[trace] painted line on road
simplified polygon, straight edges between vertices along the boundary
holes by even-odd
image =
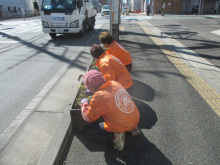
[[[33,32],[37,32],[42,31],[43,33],[42,28],[42,27],[37,30],[33,31]]]
[[[187,65],[183,62],[169,46],[165,46],[163,42],[158,38],[153,35],[149,29],[140,22],[136,23],[144,30],[146,34],[151,35],[150,37],[153,41],[154,43],[160,47],[163,52],[174,65],[182,74],[187,80],[194,88],[206,102],[220,118],[220,95],[216,92],[201,78]]]
[[[37,30],[38,29],[42,30],[42,25],[38,25],[40,26],[37,26],[30,28],[18,31],[17,33],[22,33],[30,31],[32,32],[33,30]]]
[[[0,44],[9,44],[14,43],[12,44],[17,43],[21,43],[18,41],[0,41]],[[21,40],[21,42],[22,42],[22,41]]]
[[[215,34],[220,35],[220,29],[218,30],[212,31],[211,33]]]

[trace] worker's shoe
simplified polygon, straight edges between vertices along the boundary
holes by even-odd
[[[125,143],[125,132],[122,132],[118,133],[114,133],[115,137],[114,135],[114,141],[113,139],[114,144],[114,148],[120,151],[123,150]]]
[[[139,128],[137,126],[135,129],[131,131],[132,136],[136,136],[141,134],[141,132]]]

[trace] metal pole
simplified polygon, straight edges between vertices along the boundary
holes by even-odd
[[[113,39],[117,41],[119,38],[119,13],[120,15],[119,8],[119,4],[120,4],[118,0],[112,0],[112,20],[111,18],[112,22],[112,37],[115,38]],[[114,9],[113,7],[114,5]]]
[[[129,0],[127,0],[127,11],[126,15],[129,15],[129,11],[130,7],[129,4]]]
[[[112,10],[113,12],[112,7],[112,0],[110,0],[110,33],[112,36]]]
[[[198,14],[201,14],[201,1],[203,0],[199,0],[199,5]]]
[[[118,21],[120,22],[118,22],[120,25],[121,21],[121,8],[122,0],[120,0],[119,3],[118,14],[119,12],[118,17]]]
[[[154,0],[152,2],[152,16],[154,16]]]
[[[26,4],[25,0],[24,1],[24,5],[23,16],[24,21],[25,19],[26,8]]]

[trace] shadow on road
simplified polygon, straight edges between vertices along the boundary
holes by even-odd
[[[134,165],[170,165],[172,164],[168,158],[152,143],[143,135],[141,135],[136,137],[126,136],[128,137],[126,140],[126,145],[123,151],[121,152],[116,150],[111,147],[108,147],[105,151],[104,158],[105,156],[105,162],[109,165],[133,164]]]
[[[155,112],[150,106],[146,104],[142,101],[135,99],[132,100],[135,102],[135,103],[140,113],[140,118],[139,125],[138,123],[139,128],[144,129],[150,129],[155,125],[158,120],[157,116]]]
[[[175,46],[173,45],[164,45],[160,46],[162,49],[167,50],[171,50],[176,53],[182,53],[191,56],[196,56],[198,55],[187,50],[189,49],[195,51],[206,50],[210,49],[218,51],[220,42],[212,41],[203,39],[192,38],[192,36],[194,36],[198,34],[199,33],[191,31],[188,29],[183,30],[185,31],[177,31],[177,30],[181,29],[179,25],[166,25],[167,27],[172,28],[172,32],[162,32],[161,35],[147,34],[138,33],[134,32],[120,32],[120,36],[127,35],[142,36],[146,35],[148,37],[154,37],[159,39],[168,38],[172,38],[178,40],[183,40],[191,42],[198,43],[198,42],[200,43],[195,46],[189,46],[188,48]],[[134,42],[126,40],[120,40],[120,44],[125,47],[131,54],[132,52],[136,46],[139,50],[140,48],[143,50],[148,51],[154,49],[158,49],[159,47],[158,46],[154,44],[142,43],[138,42]],[[197,54],[200,56],[206,59],[213,60],[220,60],[220,57],[208,54],[202,52]],[[210,64],[203,63],[189,59],[181,58],[183,60],[195,62],[205,65],[209,65]],[[173,30],[176,30],[174,33]],[[216,67],[220,67],[220,66],[216,66]],[[133,52],[136,53],[138,52]]]
[[[132,97],[146,101],[153,101],[153,99],[155,95],[155,90],[146,84],[140,81],[133,79],[133,87],[132,85],[131,89],[128,90],[128,92]]]
[[[148,141],[148,139],[142,134],[136,137],[131,136],[131,132],[126,132],[126,142],[124,150],[120,152],[114,149],[113,144],[107,144],[87,141],[85,137],[83,132],[79,133],[72,130],[72,133],[68,141],[62,158],[61,163],[65,162],[69,164],[75,163],[73,159],[84,159],[82,158],[76,158],[72,155],[68,155],[71,157],[70,160],[67,160],[68,154],[75,154],[80,147],[81,152],[85,152],[88,150],[90,154],[95,156],[97,152],[104,152],[104,158],[106,163],[115,165],[116,164],[161,164],[166,165],[171,163],[166,157],[155,145]],[[141,130],[146,129],[151,129],[156,123],[158,119],[156,114],[152,108],[143,102],[138,100],[134,99],[134,101],[138,108],[140,112],[140,121],[138,126]],[[80,141],[80,143],[76,142],[76,138]]]

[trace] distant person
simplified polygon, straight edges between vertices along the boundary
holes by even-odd
[[[149,16],[150,10],[150,5],[148,3],[147,8],[147,16]]]
[[[193,7],[191,13],[191,14],[195,14],[193,15],[198,14],[198,10],[197,7]]]
[[[93,44],[91,49],[90,52],[90,53],[96,61],[96,66],[98,66],[100,71],[104,77],[106,81],[116,81],[118,82],[126,89],[130,88],[133,84],[132,78],[131,78],[130,74],[122,62],[117,58],[111,54],[105,53],[103,49],[100,45],[94,44]]]
[[[98,142],[103,142],[107,143],[114,144],[114,148],[120,151],[123,150],[125,143],[125,132],[131,131],[132,136],[140,135],[141,133],[137,126],[139,122],[140,118],[140,114],[135,104],[132,100],[130,96],[127,92],[122,85],[115,81],[105,81],[104,78],[100,72],[96,70],[91,70],[84,75],[84,83],[85,87],[94,93],[92,98],[90,102],[85,98],[81,100],[81,111],[82,117],[85,121],[90,122],[94,121],[98,119],[102,116],[104,120],[104,122],[94,124],[89,128],[85,131],[85,136],[88,140]]]
[[[101,32],[99,36],[99,39],[102,44],[107,48],[108,48],[106,52],[107,54],[111,54],[113,55],[117,58],[125,65],[129,72],[132,70],[132,59],[130,54],[129,51],[128,51],[122,47],[119,43],[114,40],[112,36],[109,32]]]

